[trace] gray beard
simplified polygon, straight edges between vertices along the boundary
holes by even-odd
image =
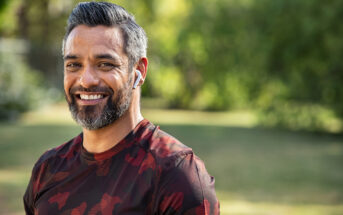
[[[113,90],[110,96],[108,96],[106,103],[102,109],[97,105],[83,106],[81,107],[77,105],[75,96],[70,93],[71,97],[71,102],[66,97],[72,117],[76,122],[84,128],[90,130],[94,130],[102,128],[109,125],[113,123],[121,117],[128,109],[130,105],[132,97],[132,90],[129,86],[129,83],[122,89],[118,90],[114,101],[113,98]],[[91,92],[89,89],[84,91]]]

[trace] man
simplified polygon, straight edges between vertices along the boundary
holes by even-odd
[[[145,119],[140,112],[140,88],[146,76],[148,62],[146,56],[147,40],[144,31],[123,8],[115,4],[90,2],[78,4],[69,17],[63,45],[64,69],[64,87],[66,98],[73,117],[83,128],[83,133],[66,143],[43,154],[33,168],[31,179],[24,197],[24,203],[26,214],[46,215],[63,214],[81,215],[88,214],[219,214],[219,206],[214,189],[214,178],[209,176],[201,160],[194,155],[192,150]]]

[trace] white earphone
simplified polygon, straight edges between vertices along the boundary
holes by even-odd
[[[136,73],[138,76],[133,86],[133,90],[134,89],[138,86],[139,82],[140,81],[142,76],[140,71],[138,70],[136,70]]]

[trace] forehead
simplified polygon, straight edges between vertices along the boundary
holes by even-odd
[[[119,27],[115,26],[108,27],[100,25],[98,26],[92,27],[84,25],[79,25],[72,30],[68,36],[66,40],[64,54],[67,55],[73,54],[74,55],[84,55],[85,53],[92,54],[103,54],[109,52],[113,52],[118,55],[124,55],[124,41],[122,33]]]

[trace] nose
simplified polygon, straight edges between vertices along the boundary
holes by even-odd
[[[95,70],[90,66],[86,66],[80,75],[79,81],[81,86],[85,88],[89,88],[93,86],[97,86],[99,83],[99,79]]]

